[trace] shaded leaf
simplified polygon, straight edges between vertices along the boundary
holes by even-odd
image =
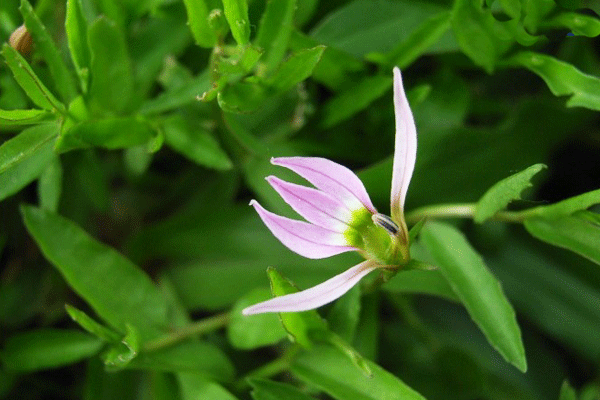
[[[514,310],[504,294],[499,282],[488,269],[481,258],[471,246],[462,233],[451,226],[436,222],[428,222],[423,229],[421,236],[423,242],[432,257],[473,319],[481,329],[492,346],[496,348],[504,358],[522,371],[527,369],[524,349],[519,328]]]
[[[10,370],[26,372],[47,369],[56,368],[75,363],[98,353],[103,345],[103,341],[91,335],[77,330],[51,329],[47,328],[27,332],[11,336],[6,341],[0,357],[5,367]]]
[[[81,0],[67,0],[66,7],[66,12],[65,27],[70,55],[78,75],[83,92],[87,92],[89,80],[89,71],[91,63],[91,58],[88,40],[88,24],[83,13]]]
[[[131,147],[142,144],[147,143],[156,133],[152,126],[142,118],[130,117],[123,118],[110,118],[98,120],[92,120],[79,123],[75,125],[61,135],[61,140],[57,142],[56,150],[60,151],[64,151],[72,149],[71,143],[74,141],[90,145],[112,149]]]
[[[40,206],[45,209],[52,212],[57,212],[62,191],[62,182],[63,172],[59,157],[55,155],[50,162],[40,175],[38,186],[38,194],[40,201]]]
[[[82,311],[66,303],[65,308],[70,317],[76,322],[83,328],[90,333],[105,341],[110,342],[120,341],[122,335],[121,335],[109,328],[108,328],[94,320]]]
[[[99,316],[124,334],[128,323],[139,330],[142,341],[157,337],[168,327],[166,302],[154,284],[143,271],[113,249],[95,240],[74,223],[60,216],[35,207],[23,206],[21,210],[26,227],[37,243],[45,256],[61,273],[72,289],[87,301]]]
[[[266,64],[266,70],[270,71],[281,62],[287,49],[289,40],[293,27],[293,18],[296,7],[296,0],[271,0],[267,2],[265,11],[262,16],[255,42],[256,45],[266,50],[266,55],[264,59]]]
[[[265,82],[280,92],[287,91],[299,83],[310,77],[315,67],[319,61],[326,46],[317,46],[312,48],[301,50],[294,53],[285,61],[281,64],[279,69]]]
[[[253,400],[260,400],[314,400],[314,398],[304,393],[294,386],[287,384],[264,379],[250,379],[249,382],[253,389],[251,393]]]

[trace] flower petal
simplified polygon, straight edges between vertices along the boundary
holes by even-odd
[[[328,194],[319,190],[287,182],[280,179],[274,176],[271,176],[266,179],[281,196],[294,210],[308,221],[322,227],[336,232],[343,233],[349,228],[348,224],[352,219],[352,212],[339,201]]]
[[[369,260],[361,263],[334,277],[318,285],[303,291],[274,298],[254,305],[246,308],[241,312],[245,315],[273,312],[291,312],[304,311],[314,309],[331,302],[344,294],[362,279],[366,275],[373,270],[381,266]]]
[[[351,170],[346,167],[324,158],[312,157],[282,157],[270,159],[272,164],[282,166],[290,169],[308,181],[320,190],[329,194],[340,201],[350,209],[355,210],[365,207],[373,213],[377,212],[371,201],[363,184],[360,180]]]
[[[393,71],[394,77],[394,102],[396,125],[395,150],[393,164],[391,199],[391,216],[395,221],[404,220],[403,213],[405,200],[408,188],[414,169],[417,143],[416,128],[411,110],[403,88],[401,73],[396,66]]]
[[[355,247],[350,246],[343,234],[326,229],[322,227],[305,222],[291,219],[277,215],[266,210],[257,201],[253,200],[249,204],[254,207],[265,224],[273,234],[276,237],[287,247],[298,254],[308,258],[315,259],[325,258],[348,251],[357,250]]]

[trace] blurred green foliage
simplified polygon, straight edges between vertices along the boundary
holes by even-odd
[[[600,392],[600,172],[600,110],[599,3],[591,0],[65,0],[3,0],[0,4],[0,142],[0,397],[30,399],[342,399],[597,399]],[[421,268],[401,272],[380,287],[376,275],[325,309],[298,314],[241,316],[240,309],[267,298],[316,284],[357,263],[360,257],[350,253],[323,260],[306,260],[286,249],[273,237],[247,203],[254,196],[279,214],[294,215],[263,178],[274,173],[289,181],[296,178],[269,163],[271,156],[324,156],[357,170],[376,206],[385,214],[388,210],[394,136],[392,66],[401,67],[418,130],[417,164],[407,199],[407,219],[410,226],[427,219],[410,252]],[[34,45],[28,49],[13,44],[28,37],[10,36],[24,23]]]

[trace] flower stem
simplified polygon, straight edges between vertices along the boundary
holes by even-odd
[[[156,339],[148,342],[143,345],[143,350],[149,352],[158,350],[170,346],[186,339],[192,336],[208,333],[224,326],[229,322],[230,313],[223,313],[200,320]]]
[[[457,204],[442,204],[426,206],[418,208],[408,213],[405,218],[408,225],[413,225],[425,218],[474,218],[476,207],[476,203],[459,203]],[[490,218],[491,220],[515,223],[519,223],[535,214],[535,208],[519,211],[500,211]]]

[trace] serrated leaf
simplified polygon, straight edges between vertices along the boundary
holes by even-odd
[[[424,400],[423,396],[416,392],[395,376],[374,363],[367,360],[367,364],[373,373],[370,377],[366,376],[358,369],[343,355],[337,350],[329,346],[317,346],[314,350],[303,353],[295,360],[292,366],[292,371],[299,379],[324,391],[336,399],[369,400]]]
[[[16,193],[41,175],[46,167],[52,160],[55,155],[52,148],[54,139],[58,134],[58,127],[54,124],[42,124],[24,130],[16,136],[4,142],[0,147],[0,200]]]
[[[89,81],[89,71],[91,63],[91,58],[88,40],[88,24],[82,10],[81,0],[67,0],[66,7],[65,27],[68,45],[73,63],[77,72],[83,92],[87,92]]]
[[[547,206],[541,206],[527,211],[532,215],[547,218],[554,218],[571,215],[577,211],[584,210],[592,206],[600,203],[600,189],[598,189],[593,191],[587,192],[561,201]]]
[[[246,350],[275,344],[286,337],[286,332],[282,327],[280,319],[276,314],[270,313],[259,314],[250,318],[241,314],[243,309],[253,304],[270,299],[270,292],[265,289],[256,289],[238,300],[234,305],[231,311],[231,318],[227,328],[227,337],[232,345],[237,348]]]
[[[251,393],[253,400],[313,400],[314,398],[304,393],[294,386],[287,384],[264,379],[249,379],[249,384],[253,389]]]
[[[530,234],[539,239],[550,244],[567,249],[581,255],[600,265],[600,225],[595,224],[588,219],[577,214],[556,218],[548,218],[538,217],[530,218],[524,221],[524,226]]]
[[[600,79],[594,76],[585,74],[572,65],[566,62],[558,60],[550,56],[532,52],[521,52],[510,58],[509,63],[523,66],[541,77],[546,83],[551,92],[556,96],[571,96],[566,103],[567,107],[583,107],[594,110],[600,110]]]
[[[90,94],[95,102],[105,109],[123,113],[130,104],[134,93],[134,86],[131,62],[122,28],[106,17],[102,16],[91,24],[88,31],[88,38],[91,54],[91,81]]]
[[[293,19],[296,8],[296,0],[271,0],[267,2],[265,11],[261,19],[255,43],[258,46],[266,50],[265,62],[266,66],[266,71],[270,71],[281,62],[286,52],[293,27]]]
[[[450,225],[437,222],[427,222],[421,233],[421,238],[428,251],[473,319],[481,329],[492,346],[496,348],[505,359],[524,372],[527,368],[524,349],[519,328],[514,310],[502,290],[500,283],[488,269],[479,255],[471,246],[462,233]]]
[[[64,107],[48,89],[42,82],[32,69],[25,59],[14,49],[7,44],[4,44],[2,53],[16,80],[34,104],[48,111],[63,111]]]
[[[29,33],[30,33],[37,49],[42,55],[47,64],[54,81],[54,85],[56,89],[63,101],[68,102],[75,96],[77,91],[75,86],[75,82],[67,65],[63,59],[56,45],[35,13],[27,0],[21,0],[20,10]]]
[[[239,45],[244,45],[248,43],[250,36],[250,24],[248,16],[248,7],[247,0],[223,0],[224,12],[234,38]]]
[[[189,27],[195,40],[196,44],[202,47],[210,48],[214,46],[217,40],[215,33],[211,28],[208,22],[210,10],[206,0],[184,0],[184,4],[186,9],[188,19],[187,20],[187,24]]]
[[[502,210],[512,201],[520,198],[521,192],[527,188],[532,186],[530,182],[531,178],[547,166],[543,164],[535,164],[522,171],[500,181],[493,185],[481,198],[476,205],[474,219],[476,223],[481,223],[490,218],[498,212]]]
[[[58,269],[72,289],[88,302],[98,315],[122,333],[126,332],[126,325],[130,324],[139,331],[142,342],[160,336],[168,326],[167,304],[155,285],[144,272],[116,251],[92,238],[76,224],[60,216],[35,207],[23,206],[21,211],[26,227],[48,260]]]
[[[287,60],[283,62],[273,76],[267,79],[266,83],[281,92],[287,91],[310,76],[325,50],[325,46],[317,46],[312,48],[301,50],[292,54]]]
[[[99,352],[104,343],[98,338],[78,330],[54,329],[40,329],[18,334],[7,338],[0,358],[3,362],[4,367],[10,370],[25,372],[55,368],[75,363],[92,356]]]
[[[45,110],[33,109],[29,109],[27,110],[0,110],[0,127],[5,126],[23,125],[32,124],[36,123],[45,117],[52,115]]]
[[[191,128],[185,119],[177,117],[172,117],[164,121],[163,126],[163,130],[166,144],[192,161],[200,165],[219,170],[228,170],[232,168],[233,164],[227,155],[221,148],[218,142],[211,134],[200,127]]]

